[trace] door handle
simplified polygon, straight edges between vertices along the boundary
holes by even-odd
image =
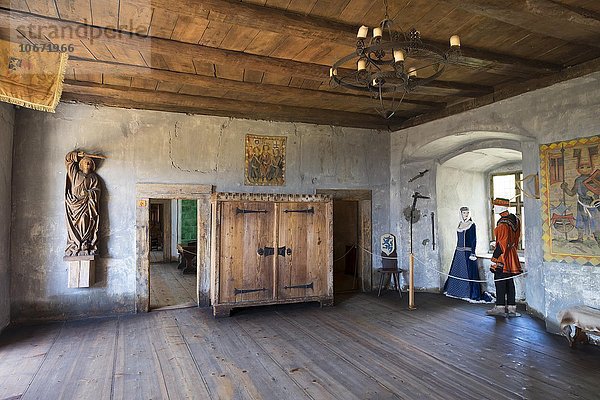
[[[269,256],[274,255],[274,248],[265,246],[264,248],[260,248],[257,250],[257,254],[260,256]]]
[[[279,256],[283,256],[284,258],[287,254],[288,256],[292,254],[292,249],[290,248],[286,248],[286,246],[282,246],[284,247],[278,247],[278,252],[277,252]]]

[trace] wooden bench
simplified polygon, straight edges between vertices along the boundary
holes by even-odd
[[[196,272],[196,264],[195,260],[197,256],[197,247],[196,242],[191,242],[186,245],[178,244],[177,246],[177,250],[180,256],[181,263],[178,265],[178,269],[183,269],[183,274],[192,274]]]

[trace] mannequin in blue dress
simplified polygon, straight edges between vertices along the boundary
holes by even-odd
[[[468,207],[460,207],[461,219],[457,228],[457,244],[451,266],[448,278],[444,286],[444,294],[450,297],[458,298],[473,302],[490,301],[491,299],[487,293],[482,293],[480,282],[473,282],[452,278],[452,276],[473,280],[480,280],[477,262],[477,257],[475,256],[476,244],[476,226],[472,220],[470,215],[470,211]]]

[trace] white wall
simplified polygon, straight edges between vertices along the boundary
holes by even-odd
[[[476,254],[485,254],[489,252],[489,231],[488,210],[486,206],[488,200],[486,184],[486,174],[482,172],[470,171],[442,166],[437,167],[436,188],[438,227],[438,232],[441,260],[441,270],[446,273],[449,271],[456,246],[457,238],[456,229],[460,220],[460,207],[465,206],[469,207],[473,221],[476,225],[477,241]],[[447,277],[441,276],[441,288]]]
[[[456,151],[468,144],[491,139],[520,140],[523,156],[523,174],[539,173],[539,144],[549,143],[600,134],[600,120],[597,113],[600,108],[600,73],[594,73],[586,76],[449,117],[393,133],[392,137],[390,197],[392,208],[392,226],[397,227],[406,238],[407,226],[394,210],[404,207],[410,200],[406,193],[413,188],[405,182],[421,167],[428,166],[435,170],[436,159]],[[545,318],[548,330],[556,330],[557,321],[556,315],[559,310],[574,304],[585,304],[600,308],[600,268],[566,263],[551,263],[543,261],[541,200],[525,198],[525,229],[526,241],[525,264],[528,272],[526,289],[528,306],[530,311]],[[417,270],[416,280],[423,287],[437,287],[440,277]],[[438,183],[434,177],[421,181],[425,190],[432,190]],[[417,227],[416,235],[424,235],[429,227]],[[432,148],[428,155],[423,153],[422,148]],[[421,157],[416,159],[412,156],[420,151]],[[436,199],[429,202],[433,208]],[[438,142],[439,146],[426,146]]]
[[[11,215],[11,192],[12,170],[13,133],[14,127],[14,107],[4,103],[0,103],[0,330],[7,326],[10,321],[10,239]]]
[[[13,197],[14,228],[12,232],[12,320],[68,317],[133,311],[135,294],[135,183],[191,183],[216,185],[218,191],[302,193],[315,193],[316,189],[371,189],[373,198],[373,241],[389,229],[389,134],[370,130],[301,124],[246,120],[68,104],[60,104],[55,115],[20,109],[16,115]],[[77,148],[106,155],[97,172],[102,180],[100,236],[100,257],[97,263],[97,284],[90,289],[68,289],[66,264],[62,260],[66,237],[63,206],[65,177],[64,158],[66,153]],[[244,187],[244,139],[246,134],[279,135],[287,137],[286,185],[282,187]],[[24,243],[35,243],[34,247],[20,245]]]

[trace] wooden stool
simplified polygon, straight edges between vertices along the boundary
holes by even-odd
[[[390,284],[393,280],[401,299],[402,297],[402,293],[400,287],[400,282],[399,277],[400,273],[405,271],[403,269],[393,268],[379,268],[377,269],[380,274],[380,280],[378,293],[378,297],[380,296],[382,287],[384,283],[384,279],[386,275],[390,274]]]

